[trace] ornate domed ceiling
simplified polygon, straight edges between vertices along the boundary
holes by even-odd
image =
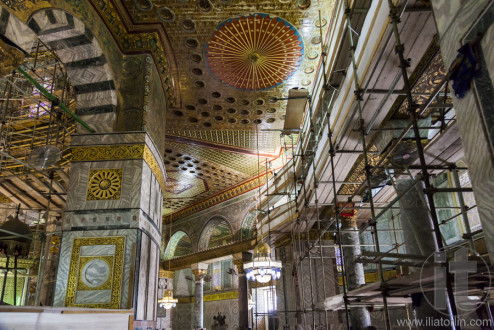
[[[154,83],[134,88],[163,88],[168,103],[161,105],[166,113],[166,126],[162,132],[166,150],[164,160],[169,179],[165,196],[164,213],[175,218],[228,199],[255,188],[261,181],[256,178],[265,174],[266,163],[274,170],[288,159],[292,144],[297,142],[297,134],[279,137],[284,124],[288,93],[294,87],[312,90],[321,61],[322,39],[327,39],[336,0],[124,0],[88,0],[88,8],[67,2],[66,6],[88,17],[92,30],[104,29],[103,22],[110,33],[103,35],[113,38],[130,63],[134,57],[147,56],[146,61],[155,65],[157,70],[144,73],[147,80]],[[14,5],[26,20],[34,10],[52,6],[51,1],[40,1],[28,6]],[[22,5],[32,1],[21,0]]]
[[[207,64],[216,77],[229,86],[244,90],[260,90],[272,88],[281,84],[296,71],[303,59],[303,40],[297,30],[288,22],[278,17],[273,17],[267,14],[256,13],[245,16],[229,19],[219,25],[206,45],[205,53]]]
[[[165,167],[169,175],[169,189],[165,196],[164,213],[178,217],[188,214],[188,210],[208,206],[254,188],[257,181],[256,176],[265,172],[265,160],[270,161],[273,169],[280,164],[285,154],[283,147],[290,148],[292,143],[297,141],[297,135],[280,137],[280,130],[283,126],[287,102],[288,90],[294,87],[312,89],[321,59],[321,35],[326,36],[332,17],[335,0],[252,0],[204,0],[200,1],[186,0],[169,1],[163,0],[123,0],[123,6],[134,27],[148,29],[155,24],[161,25],[173,49],[179,79],[175,83],[181,104],[167,110]],[[257,150],[259,145],[261,166],[258,166]]]

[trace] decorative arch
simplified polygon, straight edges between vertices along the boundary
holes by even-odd
[[[92,126],[98,132],[113,132],[113,125],[116,117],[117,95],[113,75],[101,48],[93,34],[81,20],[62,10],[53,8],[40,10],[34,13],[25,24],[3,7],[0,7],[0,15],[3,19],[4,26],[0,30],[2,37],[7,39],[25,52],[29,53],[37,37],[56,53],[62,63],[63,63],[76,98],[76,113]]]
[[[165,250],[164,257],[165,259],[169,259],[173,258],[178,257],[192,253],[192,243],[190,237],[183,231],[176,231],[172,236]]]
[[[233,242],[233,232],[232,228],[230,224],[227,220],[222,217],[217,216],[210,219],[204,227],[200,237],[198,246],[198,250],[203,250],[217,247]]]
[[[252,211],[247,214],[242,222],[242,223],[240,231],[240,239],[243,240],[249,238],[253,236],[256,230],[255,225],[258,212],[256,211]]]

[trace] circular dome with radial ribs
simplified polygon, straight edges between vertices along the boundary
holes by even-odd
[[[296,71],[303,58],[304,47],[302,38],[296,29],[289,23],[281,18],[259,13],[255,13],[247,16],[238,17],[227,20],[218,26],[206,45],[205,54],[207,58],[207,63],[212,72],[224,83],[236,88],[244,90],[261,90],[274,87],[282,83]]]

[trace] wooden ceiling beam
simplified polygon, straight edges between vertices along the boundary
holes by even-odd
[[[8,191],[9,191],[10,195],[15,197],[20,200],[23,200],[23,204],[29,207],[36,209],[46,209],[46,205],[44,205],[40,202],[34,198],[30,196],[28,192],[24,191],[20,188],[16,186],[12,183],[7,182],[3,181],[0,185]],[[10,198],[9,194],[8,197]]]
[[[50,192],[50,188],[49,184],[41,180],[33,174],[29,174],[28,176],[38,187],[42,187],[48,191],[46,192]],[[60,208],[63,208],[66,202],[60,195],[52,194],[54,195],[51,195],[52,201],[52,202]],[[53,193],[53,192],[57,193],[55,192],[53,187],[52,192]]]

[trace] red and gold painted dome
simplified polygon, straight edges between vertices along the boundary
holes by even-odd
[[[281,18],[259,13],[255,13],[247,16],[236,17],[225,21],[218,26],[206,45],[205,52],[208,66],[215,76],[224,83],[236,88],[244,90],[261,90],[274,87],[282,83],[292,75],[298,68],[303,58],[304,47],[302,38],[297,30],[289,23]]]

